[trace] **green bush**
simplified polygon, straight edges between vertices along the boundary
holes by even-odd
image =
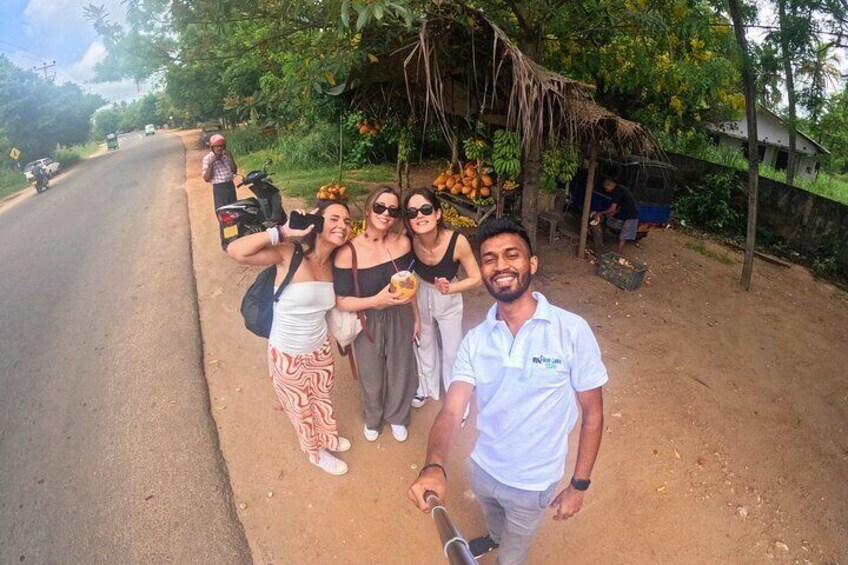
[[[53,151],[52,156],[51,156],[53,160],[59,162],[62,170],[76,164],[82,160],[80,153],[69,148],[61,147]]]
[[[670,152],[686,155],[717,164],[743,171],[747,170],[747,160],[739,149],[713,143],[702,131],[692,131],[675,135],[659,132],[657,136],[663,149]]]
[[[275,137],[260,136],[259,128],[255,127],[248,127],[222,132],[226,139],[228,149],[237,157],[272,147],[276,141]]]
[[[60,147],[53,151],[51,158],[55,161],[59,162],[62,170],[66,169],[76,164],[85,158],[94,153],[98,150],[99,146],[98,142],[90,142],[83,145],[77,145],[70,147]]]
[[[708,175],[699,190],[694,190],[686,187],[684,194],[677,198],[674,205],[674,216],[683,220],[687,224],[701,229],[734,237],[742,235],[744,231],[744,219],[742,215],[732,208],[731,199],[733,192],[739,189],[737,180],[734,173]]]
[[[10,194],[26,187],[27,185],[23,172],[12,168],[0,167],[0,199]]]
[[[840,266],[838,258],[839,242],[835,235],[831,235],[825,239],[818,248],[811,267],[812,272],[815,277],[822,278],[837,278],[840,273]]]
[[[326,122],[320,122],[310,127],[299,127],[292,130],[280,132],[276,137],[260,136],[259,128],[253,127],[226,131],[227,148],[231,151],[239,163],[251,154],[262,153],[264,159],[269,156],[276,162],[292,167],[305,168],[338,163],[339,136],[338,125]]]
[[[339,125],[327,122],[319,122],[311,126],[299,128],[293,131],[282,133],[273,148],[279,161],[293,167],[306,168],[322,165],[338,164],[339,151]]]

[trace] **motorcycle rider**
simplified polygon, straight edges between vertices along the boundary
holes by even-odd
[[[215,134],[210,139],[210,152],[202,159],[202,176],[205,181],[212,184],[215,210],[221,207],[236,201],[236,187],[233,181],[234,176],[237,171],[237,165],[232,155],[226,148],[226,141],[223,135]],[[222,247],[225,250],[223,228],[219,224],[219,233]]]
[[[40,163],[38,163],[32,168],[31,173],[35,182],[35,186],[38,193],[42,192],[46,188],[48,184],[48,178],[46,172]]]

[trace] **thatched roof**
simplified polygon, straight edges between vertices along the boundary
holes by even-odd
[[[352,103],[377,115],[404,113],[419,115],[427,121],[435,117],[448,138],[454,143],[451,116],[468,116],[518,131],[523,139],[546,136],[551,141],[566,140],[584,145],[591,140],[622,153],[661,155],[661,149],[650,131],[640,124],[621,118],[592,100],[593,87],[552,72],[528,58],[495,23],[480,11],[454,5],[443,4],[434,8],[420,27],[416,36],[398,36],[397,48],[356,72],[348,83],[348,90],[353,96]]]

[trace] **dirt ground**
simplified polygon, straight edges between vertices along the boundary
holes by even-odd
[[[623,292],[595,275],[594,265],[574,259],[574,242],[565,238],[541,249],[542,276],[534,284],[555,304],[587,318],[599,341],[611,379],[605,389],[606,432],[582,513],[562,524],[546,518],[533,548],[532,563],[722,564],[727,563],[848,563],[848,296],[797,267],[785,268],[757,261],[752,291],[740,291],[741,256],[732,250],[671,231],[655,232],[628,253],[651,267],[645,283],[634,293]],[[345,359],[338,357],[334,397],[341,433],[353,441],[352,451],[342,455],[352,470],[344,477],[331,477],[312,467],[297,446],[294,432],[275,400],[265,365],[265,343],[244,330],[238,308],[243,294],[259,270],[234,264],[219,248],[211,191],[200,178],[196,134],[186,131],[187,178],[195,268],[211,404],[236,499],[256,563],[432,564],[445,562],[432,520],[408,502],[405,492],[422,463],[427,432],[439,406],[434,401],[414,412],[408,441],[400,445],[385,431],[374,445],[364,441],[357,388]],[[447,472],[451,478],[447,506],[466,538],[481,534],[484,523],[465,479],[464,462],[476,439],[473,421],[461,434]],[[479,324],[492,300],[482,289],[466,296],[465,326]],[[696,243],[732,262],[728,265],[686,246]],[[574,453],[572,445],[566,476],[570,476]]]

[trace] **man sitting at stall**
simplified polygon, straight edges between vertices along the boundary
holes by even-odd
[[[603,189],[612,200],[610,207],[603,211],[592,213],[595,218],[604,216],[615,217],[621,215],[619,219],[623,220],[619,236],[618,253],[622,254],[626,241],[635,241],[638,227],[638,210],[636,201],[632,193],[626,186],[618,184],[613,178],[605,177],[602,182]]]

